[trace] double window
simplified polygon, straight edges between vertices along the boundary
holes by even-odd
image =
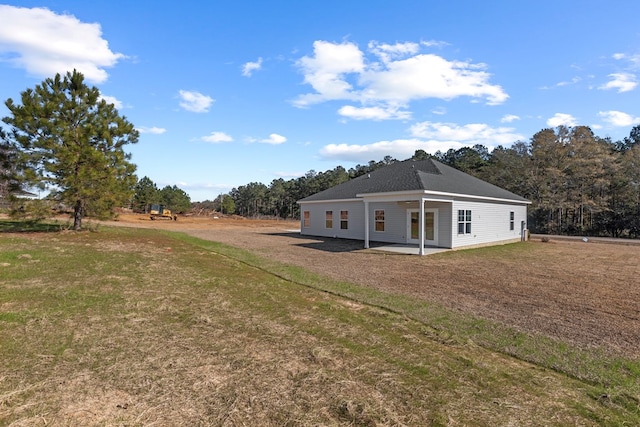
[[[471,230],[472,210],[458,210],[458,234],[471,234]]]
[[[334,228],[333,227],[333,211],[326,211],[325,214],[325,228],[330,229]]]
[[[385,211],[383,210],[375,210],[374,214],[375,222],[375,231],[380,232],[384,232],[385,230]]]

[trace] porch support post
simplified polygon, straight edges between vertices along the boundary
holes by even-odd
[[[364,200],[365,212],[364,218],[365,238],[364,248],[367,249],[369,248],[369,202],[366,200]]]
[[[425,245],[425,206],[425,199],[420,197],[419,204],[420,208],[419,209],[419,234],[420,238],[419,249],[419,255],[424,255],[425,253],[424,247]]]

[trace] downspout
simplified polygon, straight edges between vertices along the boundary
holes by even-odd
[[[419,207],[420,205],[419,216],[419,234],[420,238],[419,249],[419,255],[425,255],[424,245],[425,247],[425,232],[424,228],[425,218],[425,202],[424,198],[420,198]]]
[[[364,248],[367,249],[369,248],[369,202],[366,200],[364,200],[365,210],[364,224],[365,230],[365,241]]]

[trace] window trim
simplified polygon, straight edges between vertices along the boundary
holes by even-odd
[[[471,223],[472,225],[472,210],[458,209],[458,235],[471,234],[472,228]]]
[[[343,230],[348,230],[348,210],[341,210],[340,213],[340,229]]]
[[[325,228],[328,229],[333,229],[333,210],[329,210],[325,211]]]
[[[374,211],[374,231],[377,232],[385,232],[385,210],[383,209],[377,209],[375,210]]]

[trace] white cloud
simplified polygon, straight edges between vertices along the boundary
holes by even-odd
[[[432,114],[439,115],[443,115],[447,114],[447,109],[444,107],[435,107],[431,112]]]
[[[281,135],[274,133],[273,133],[269,135],[269,138],[259,140],[259,142],[264,143],[275,145],[278,145],[283,143],[287,141],[287,138]]]
[[[406,120],[411,119],[411,113],[407,111],[400,111],[396,108],[392,107],[356,107],[348,105],[341,107],[337,112],[342,116],[356,120],[387,120],[391,119]]]
[[[416,150],[421,149],[429,153],[434,153],[437,151],[446,151],[451,148],[461,148],[463,144],[453,141],[438,141],[434,140],[426,141],[418,139],[400,139],[389,141],[381,141],[370,144],[360,145],[354,144],[350,145],[346,144],[330,144],[323,147],[320,151],[321,158],[332,160],[359,162],[367,162],[373,159],[381,159],[388,155],[400,159],[410,158]]]
[[[393,45],[379,43],[376,41],[371,41],[368,45],[368,49],[385,63],[387,63],[394,59],[401,58],[419,53],[420,45],[417,43],[408,42],[404,43],[397,43]]]
[[[560,87],[572,85],[579,83],[582,79],[581,78],[576,76],[577,77],[573,77],[571,80],[567,81],[562,81],[556,84],[556,86]]]
[[[336,100],[346,100],[360,102],[363,108],[383,105],[392,106],[407,105],[410,101],[429,98],[435,98],[449,100],[464,96],[475,99],[484,99],[488,105],[502,104],[509,97],[500,86],[489,83],[490,76],[485,65],[466,61],[450,61],[440,56],[432,54],[420,54],[419,49],[426,43],[399,43],[392,45],[371,41],[368,46],[372,59],[367,62],[363,51],[354,43],[344,42],[340,44],[317,40],[314,44],[314,53],[312,57],[304,56],[296,64],[304,75],[304,81],[310,85],[316,92],[300,95],[293,103],[299,107],[306,107],[315,103]]]
[[[612,55],[613,59],[624,61],[628,61],[632,67],[636,67],[640,66],[640,54],[631,54],[631,55],[623,53],[616,53]]]
[[[547,120],[547,125],[551,127],[565,126],[572,127],[577,125],[577,119],[570,114],[560,113],[556,113],[555,115]]]
[[[599,87],[599,89],[607,90],[612,89],[617,89],[617,92],[620,93],[627,92],[635,89],[638,84],[636,80],[636,75],[629,73],[613,73],[608,76],[612,79],[605,84]]]
[[[155,127],[147,127],[141,126],[143,127],[138,127],[136,128],[140,133],[145,134],[153,134],[158,135],[163,134],[167,131],[166,130],[165,128]]]
[[[275,172],[274,175],[275,175],[282,178],[298,178],[303,176],[306,174],[303,172]]]
[[[242,70],[242,75],[246,77],[251,77],[253,71],[257,71],[260,70],[262,65],[263,60],[260,56],[256,62],[248,62],[243,65]]]
[[[520,119],[520,117],[516,115],[510,114],[509,114],[502,117],[501,120],[502,123],[510,123]]]
[[[634,117],[626,113],[618,111],[612,110],[611,111],[601,112],[597,114],[602,117],[605,122],[612,126],[619,127],[627,127],[634,126],[640,124],[640,117]]]
[[[368,71],[362,74],[359,81],[364,87],[362,94],[362,99],[366,100],[370,99],[405,103],[416,99],[435,98],[448,100],[463,96],[468,96],[474,98],[486,98],[488,105],[502,104],[509,96],[498,86],[488,84],[489,74],[484,71],[485,65],[458,61],[449,61],[439,56],[431,54],[421,54],[402,60],[390,62],[384,70]]]
[[[427,47],[441,47],[449,45],[449,43],[442,41],[434,40],[430,40],[428,41],[421,41],[420,44]]]
[[[223,132],[216,131],[214,132],[213,132],[209,135],[201,137],[201,140],[205,142],[213,143],[232,142],[233,138],[229,135]]]
[[[499,145],[507,146],[518,140],[524,139],[523,135],[515,133],[512,128],[492,128],[485,124],[469,124],[461,126],[456,124],[423,122],[410,127],[412,138],[387,141],[380,141],[369,144],[330,144],[323,147],[320,151],[320,156],[325,159],[358,162],[366,162],[373,159],[381,159],[388,155],[401,160],[412,156],[416,150],[421,149],[432,154],[438,151],[445,152],[451,149],[457,149],[478,144],[484,145],[490,150]]]
[[[337,99],[356,99],[356,94],[351,95],[352,85],[346,81],[345,74],[352,73],[361,73],[365,68],[363,54],[355,44],[351,43],[336,44],[318,40],[314,44],[314,57],[305,56],[298,61],[297,65],[302,71],[304,75],[304,82],[310,84],[317,93],[302,95],[293,103],[301,108],[314,103]]]
[[[486,124],[477,123],[473,124],[459,125],[451,123],[435,123],[426,121],[411,126],[410,131],[412,136],[427,139],[431,139],[444,142],[449,142],[453,141],[460,144],[469,145],[481,144],[491,149],[498,145],[509,145],[518,140],[524,139],[523,135],[514,132],[514,128],[504,127],[493,128]]]
[[[186,110],[192,112],[201,113],[208,112],[209,108],[215,100],[210,97],[197,92],[181,90],[180,89],[179,94],[181,101],[179,105]]]
[[[100,95],[100,98],[110,104],[114,105],[116,109],[122,109],[123,107],[123,103],[116,98],[112,96],[102,95]]]
[[[101,26],[97,23],[83,23],[71,14],[58,15],[46,8],[25,8],[6,5],[0,5],[0,54],[6,57],[6,61],[36,76],[51,77],[57,73],[63,74],[74,69],[82,73],[88,82],[101,83],[107,80],[108,75],[104,68],[112,67],[126,55],[110,51],[107,41],[102,38]]]

